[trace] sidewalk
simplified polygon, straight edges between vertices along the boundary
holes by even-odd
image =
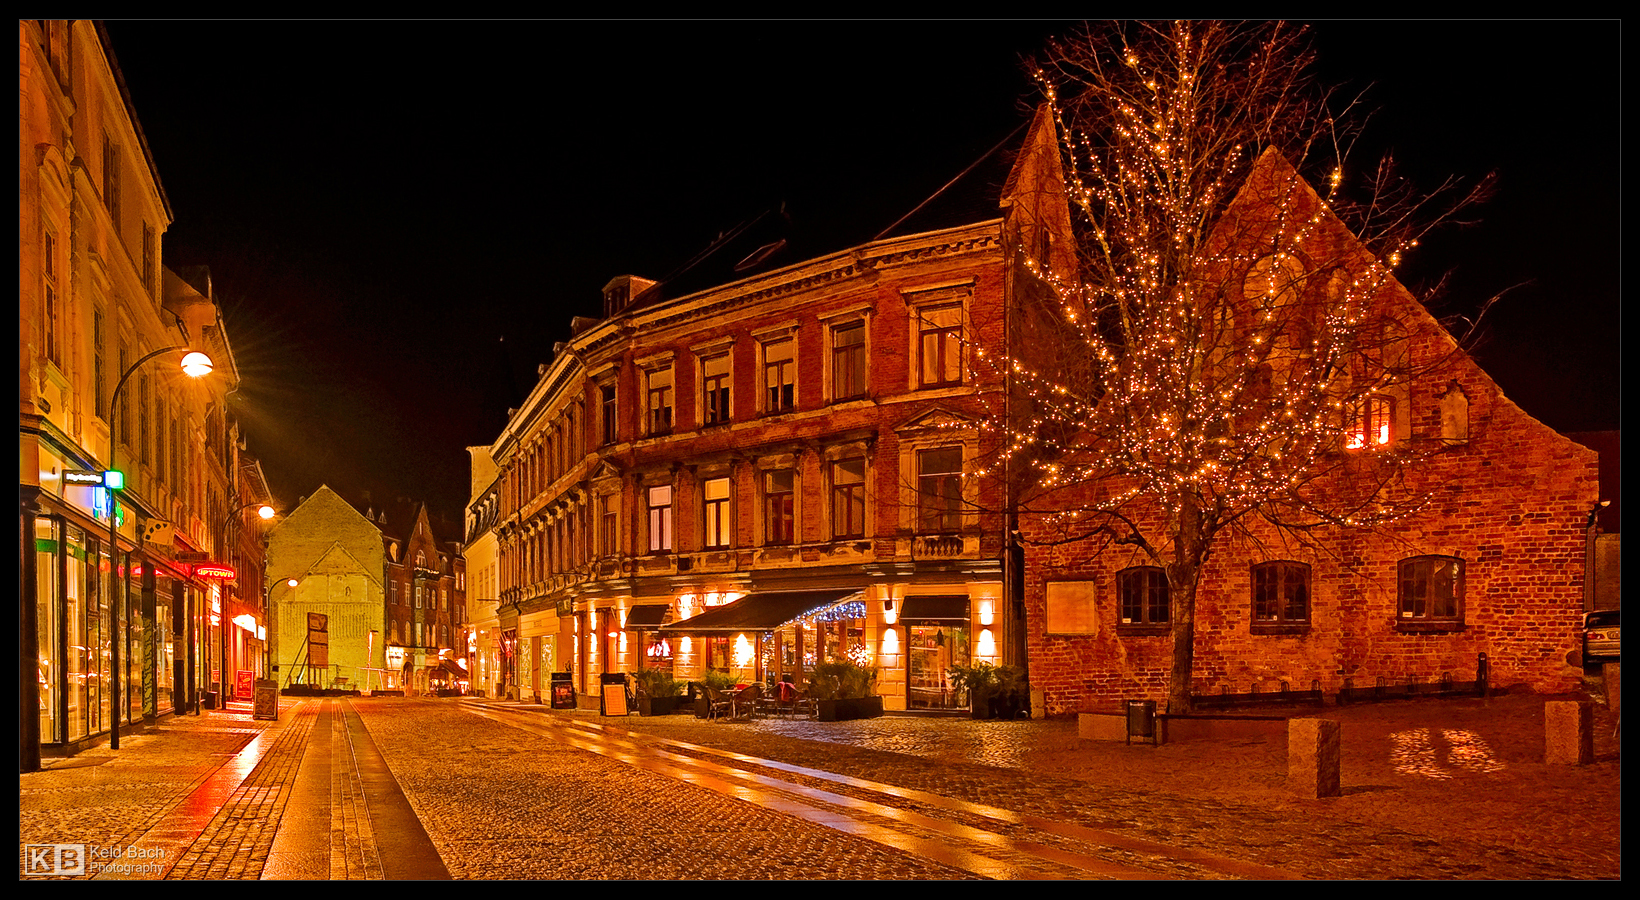
[[[303,715],[299,699],[282,698],[279,721],[254,720],[250,703],[229,703],[225,710],[203,710],[200,715],[167,715],[142,734],[123,735],[117,752],[104,743],[72,757],[44,759],[42,771],[20,775],[20,877],[63,877],[41,871],[41,857],[27,853],[28,845],[64,844],[84,846],[88,864],[66,877],[156,877],[156,868],[181,878],[193,862],[183,858],[261,761],[272,753],[282,754],[292,771],[304,748],[311,715]],[[286,773],[265,769],[273,792]]]

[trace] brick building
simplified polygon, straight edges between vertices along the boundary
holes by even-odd
[[[1381,397],[1369,397],[1365,419],[1342,422],[1326,490],[1345,490],[1350,473],[1371,464],[1371,454],[1402,450],[1414,457],[1395,496],[1426,500],[1421,511],[1384,529],[1325,527],[1299,541],[1250,515],[1245,531],[1220,543],[1202,572],[1195,615],[1193,695],[1319,686],[1326,691],[1388,683],[1474,680],[1483,654],[1494,685],[1565,691],[1579,683],[1578,631],[1583,604],[1585,531],[1598,498],[1596,454],[1536,421],[1516,406],[1397,281],[1383,272],[1369,307],[1405,331],[1396,341],[1399,370],[1416,374]],[[1022,521],[1026,539],[1026,599],[1031,686],[1045,692],[1048,713],[1063,713],[1167,695],[1172,649],[1166,575],[1132,546],[1093,538],[1048,545],[1059,534],[1044,515]],[[1371,259],[1283,160],[1267,153],[1251,177],[1299,184],[1295,220],[1321,222],[1289,256],[1304,273],[1336,265],[1342,277],[1367,281]],[[1115,479],[1062,490],[1048,506],[1098,509],[1129,486]],[[1236,215],[1242,235],[1259,207],[1238,201],[1224,221]],[[1323,308],[1338,308],[1330,279],[1312,281]],[[1262,270],[1247,267],[1243,303],[1252,302]],[[1158,509],[1129,508],[1135,522],[1155,522]]]
[[[521,697],[546,697],[549,673],[567,672],[584,700],[597,691],[598,675],[660,666],[685,679],[716,669],[744,681],[803,675],[818,662],[844,656],[876,666],[885,708],[942,708],[960,703],[945,677],[951,664],[1020,662],[1018,608],[1005,589],[1010,570],[996,422],[1007,415],[1006,379],[996,361],[1019,319],[1021,247],[1033,247],[1038,265],[1063,257],[1069,222],[1046,126],[1034,129],[1003,193],[1005,217],[880,240],[690,293],[630,275],[607,283],[602,320],[581,319],[491,448],[477,454],[468,534],[495,537],[496,611],[474,640],[486,688]],[[480,457],[497,472],[492,481],[477,478]]]
[[[439,533],[424,504],[402,504],[398,513],[366,509],[367,518],[373,514],[385,544],[385,611],[383,641],[386,648],[386,688],[409,688],[413,693],[464,689],[468,682],[466,625],[465,570],[461,543]]]

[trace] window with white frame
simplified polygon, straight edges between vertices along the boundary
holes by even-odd
[[[708,549],[723,549],[730,546],[730,482],[727,477],[707,479],[702,486],[703,514],[703,546]]]
[[[653,553],[670,552],[673,546],[672,485],[654,485],[647,490],[648,516],[648,550]]]

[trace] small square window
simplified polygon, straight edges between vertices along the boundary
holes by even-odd
[[[1118,629],[1134,633],[1165,633],[1169,623],[1169,588],[1165,571],[1158,567],[1134,567],[1117,572],[1119,600]]]

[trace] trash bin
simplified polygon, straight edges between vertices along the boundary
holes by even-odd
[[[1131,700],[1126,703],[1127,742],[1130,746],[1135,737],[1156,745],[1156,702],[1148,700]]]
[[[217,692],[213,691],[202,691],[200,695],[202,708],[207,709],[217,709]]]

